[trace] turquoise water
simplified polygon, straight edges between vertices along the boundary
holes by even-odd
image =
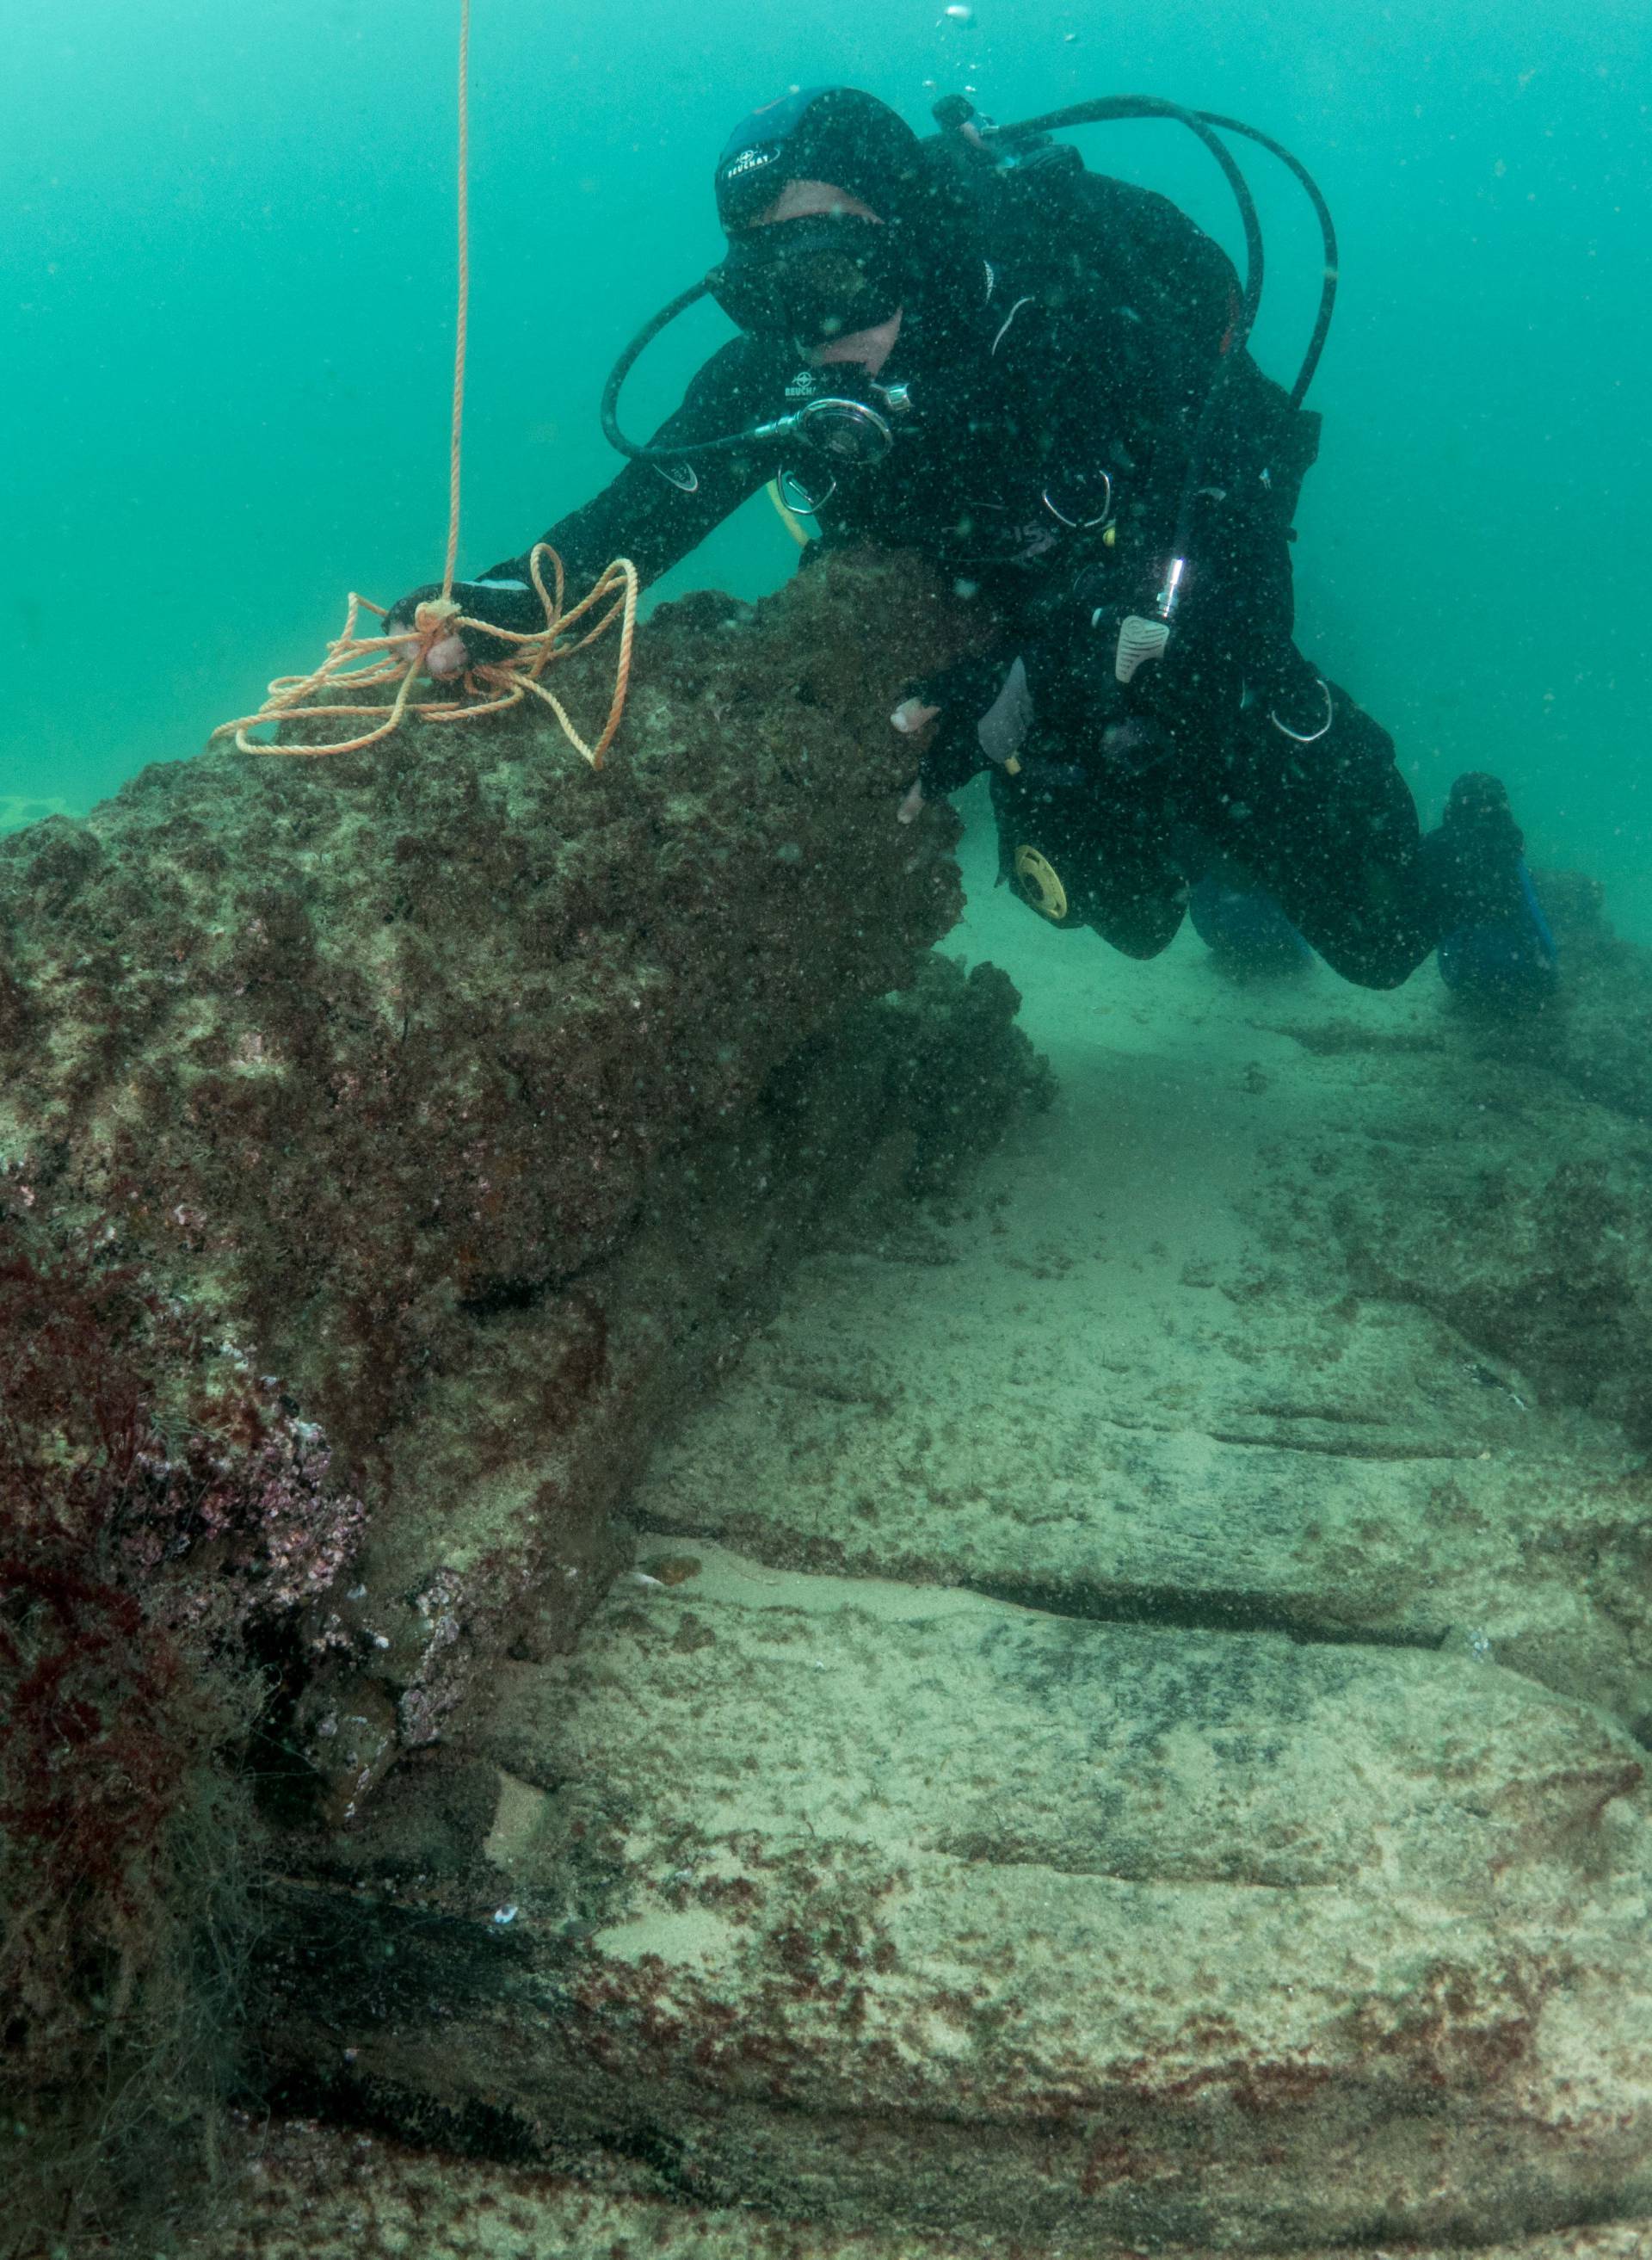
[[[846,78],[874,89],[920,124],[934,93],[968,85],[1002,118],[1105,91],[1150,91],[1243,115],[1294,145],[1321,177],[1343,233],[1344,297],[1314,400],[1327,414],[1327,446],[1305,500],[1298,572],[1305,641],[1394,732],[1426,806],[1468,765],[1503,771],[1541,862],[1574,862],[1606,877],[1620,927],[1652,933],[1641,753],[1648,709],[1646,376],[1652,204],[1645,4],[1290,4],[1134,11],[1064,0],[984,0],[966,26],[929,0],[633,0],[569,11],[476,0],[474,58],[474,300],[462,571],[517,549],[611,472],[595,406],[611,356],[648,312],[716,255],[709,165],[732,120],[791,82]],[[147,762],[191,753],[216,721],[255,704],[267,676],[313,661],[354,585],[384,600],[440,570],[452,318],[453,0],[407,0],[400,8],[284,0],[253,12],[207,0],[87,1],[69,11],[11,11],[0,113],[7,348],[4,605],[14,643],[0,733],[0,817],[36,801],[82,810]],[[1284,368],[1313,304],[1314,246],[1304,212],[1257,159],[1275,286],[1259,351]],[[1165,186],[1226,239],[1225,193],[1168,127],[1088,132],[1089,161]],[[760,591],[791,568],[792,547],[762,505],[748,509],[673,578]],[[658,406],[719,327],[711,314],[640,382],[633,423]]]

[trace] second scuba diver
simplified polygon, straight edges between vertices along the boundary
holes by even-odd
[[[1352,983],[1396,986],[1434,949],[1448,984],[1504,1005],[1540,1002],[1553,988],[1556,962],[1502,785],[1480,772],[1456,780],[1439,827],[1425,837],[1388,733],[1295,647],[1290,524],[1319,425],[1299,404],[1328,319],[1335,252],[1322,201],[1293,160],[1327,227],[1327,282],[1319,329],[1292,394],[1263,375],[1244,346],[1261,280],[1254,210],[1238,182],[1253,268],[1244,284],[1221,249],[1164,197],[1084,169],[1076,151],[1030,132],[996,149],[962,102],[929,141],[870,94],[833,86],[798,90],[746,118],[722,149],[714,180],[727,258],[646,329],[610,380],[604,424],[631,459],[603,492],[545,533],[577,585],[622,552],[654,581],[765,483],[818,523],[821,545],[864,541],[923,553],[1003,624],[996,655],[911,690],[891,719],[912,738],[917,773],[898,819],[990,769],[1004,875],[1052,923],[1089,926],[1128,955],[1150,958],[1169,944],[1187,912],[1216,954],[1237,969],[1317,952]],[[624,439],[613,412],[619,385],[641,347],[684,305],[709,290],[739,326],[645,448]],[[522,555],[453,590],[471,617],[524,633],[544,625]],[[1126,99],[1090,111],[1176,117],[1212,142],[1196,114]],[[409,626],[422,589],[395,607],[391,628]]]

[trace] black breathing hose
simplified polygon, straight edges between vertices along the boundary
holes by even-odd
[[[637,333],[615,362],[604,387],[600,405],[600,418],[604,434],[617,452],[637,460],[662,460],[669,451],[648,448],[630,440],[620,430],[616,417],[619,393],[636,361],[658,335],[687,308],[711,292],[710,277],[704,277],[678,294]],[[719,447],[727,442],[712,442]]]
[[[687,308],[712,292],[714,277],[707,275],[677,295],[631,341],[614,365],[604,387],[600,404],[601,426],[610,444],[619,452],[635,460],[656,462],[682,462],[688,454],[733,450],[752,443],[755,434],[747,431],[694,441],[686,447],[663,447],[640,445],[627,439],[620,430],[617,419],[618,398],[624,383],[636,361],[665,327]]]
[[[1339,251],[1334,223],[1326,198],[1307,168],[1280,141],[1244,122],[1220,114],[1205,111],[1198,113],[1207,125],[1246,136],[1272,154],[1293,174],[1311,201],[1320,227],[1324,261],[1322,282],[1316,323],[1288,400],[1292,410],[1299,407],[1317,369],[1333,316],[1339,276]]]

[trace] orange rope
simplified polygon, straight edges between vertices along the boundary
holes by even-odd
[[[468,328],[468,98],[470,0],[461,0],[458,72],[457,217],[457,304],[450,447],[449,512],[442,592],[444,602],[451,598],[457,554],[460,519],[461,431]]]
[[[358,636],[355,627],[363,607],[383,620],[386,609],[351,591],[344,626],[318,667],[305,675],[276,677],[258,712],[219,726],[212,737],[231,733],[241,752],[311,758],[360,750],[390,736],[410,714],[435,724],[461,721],[504,711],[533,697],[549,708],[569,740],[594,769],[599,769],[622,719],[630,678],[640,589],[638,572],[628,558],[613,561],[576,606],[564,613],[565,572],[559,554],[546,543],[537,544],[528,561],[532,583],[547,614],[545,626],[531,633],[517,633],[465,615],[453,597],[460,524],[461,442],[468,303],[468,62],[471,0],[460,0],[458,73],[457,207],[458,285],[449,466],[449,511],[442,594],[418,605],[411,634]],[[621,626],[615,690],[606,722],[594,746],[586,743],[560,701],[540,679],[552,665],[596,641],[618,620]],[[467,629],[511,647],[507,658],[469,664],[460,678],[469,704],[451,697],[416,700],[411,693],[433,647]],[[377,726],[333,744],[304,745],[253,741],[246,733],[256,726],[335,718],[377,719]],[[614,602],[576,642],[561,642],[566,630],[611,596]],[[358,693],[393,683],[397,686],[389,704],[361,704]],[[554,573],[554,593],[546,588],[540,558],[550,557]],[[351,693],[347,703],[314,704],[319,693]]]
[[[564,570],[558,553],[541,541],[529,557],[531,578],[547,613],[544,629],[520,634],[464,615],[452,599],[432,599],[418,608],[413,635],[357,636],[356,623],[362,607],[383,619],[385,610],[352,591],[343,629],[320,666],[307,675],[276,677],[259,712],[219,726],[212,736],[232,733],[241,752],[312,758],[361,750],[390,735],[410,714],[433,724],[463,721],[508,710],[533,696],[550,709],[569,740],[594,769],[600,769],[622,719],[630,678],[640,589],[637,569],[628,558],[614,561],[576,606],[563,612]],[[615,689],[606,722],[594,746],[585,742],[560,700],[540,681],[549,667],[594,643],[618,620],[621,627]],[[506,659],[472,664],[461,679],[471,703],[449,698],[414,699],[411,694],[432,645],[466,627],[513,647]],[[247,731],[261,724],[336,718],[379,719],[375,727],[341,741],[316,745],[260,743],[248,739]],[[323,691],[358,693],[394,682],[398,685],[389,704],[312,702]],[[611,596],[613,600],[595,624],[572,644],[559,640],[568,629]],[[549,557],[554,573],[554,591],[546,587],[540,560]]]

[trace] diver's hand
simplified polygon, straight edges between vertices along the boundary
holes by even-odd
[[[897,812],[900,823],[912,823],[931,796],[943,797],[960,789],[982,770],[996,764],[1013,773],[1019,766],[1019,752],[1033,719],[1026,662],[1018,654],[1006,662],[1002,653],[992,658],[968,661],[915,686],[890,718],[895,729],[920,741],[919,775]]]
[[[916,696],[905,698],[890,717],[891,726],[905,735],[915,738],[926,737],[942,711],[940,705],[927,704]],[[897,811],[897,821],[905,826],[913,822],[925,806],[926,801],[921,776],[912,783]]]
[[[451,597],[465,617],[524,634],[532,634],[545,626],[545,609],[526,576],[506,564],[477,581],[455,581]],[[507,639],[492,637],[475,628],[456,629],[432,642],[425,654],[424,669],[435,680],[449,680],[462,675],[469,666],[507,659],[515,647]],[[441,585],[431,583],[411,591],[394,604],[385,620],[385,633],[412,639],[419,606],[441,597]]]
[[[939,704],[926,704],[920,697],[914,696],[905,698],[890,717],[892,727],[905,734],[916,736],[925,732],[943,711]]]

